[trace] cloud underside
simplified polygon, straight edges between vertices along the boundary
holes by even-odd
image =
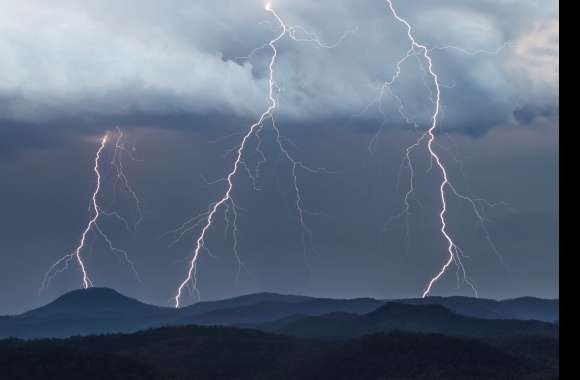
[[[257,0],[207,2],[203,3],[182,0],[158,1],[88,1],[56,0],[49,3],[29,0],[9,0],[4,2],[0,20],[0,109],[4,119],[31,122],[91,116],[113,118],[137,114],[147,115],[220,114],[248,117],[263,109],[266,101],[266,66],[272,52],[266,46],[247,59],[242,58],[271,39],[279,30],[275,21]],[[442,84],[444,101],[443,118],[447,128],[476,132],[509,122],[529,123],[537,117],[551,117],[557,108],[559,71],[557,10],[551,2],[490,0],[471,4],[449,0],[395,4],[414,27],[418,40],[434,49],[431,54]],[[382,1],[310,1],[274,1],[275,8],[288,25],[300,25],[330,44],[340,40],[345,31],[354,30],[334,49],[324,49],[312,43],[283,39],[279,45],[279,58],[275,68],[282,115],[303,120],[359,115],[382,120],[381,110],[376,102],[381,85],[393,75],[396,63],[410,47],[404,27],[393,19]],[[386,124],[400,124],[404,118],[399,113],[401,104],[414,123],[425,123],[430,115],[433,84],[420,57],[411,57],[403,64],[401,77],[386,93],[382,110],[387,114]],[[436,49],[450,45],[481,53],[473,55],[452,48]]]

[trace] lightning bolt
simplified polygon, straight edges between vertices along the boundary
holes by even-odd
[[[262,113],[256,122],[250,126],[247,132],[243,137],[241,142],[235,152],[235,159],[233,167],[229,174],[226,176],[227,188],[221,199],[210,206],[202,230],[196,242],[193,257],[190,262],[186,278],[182,282],[177,289],[177,293],[174,298],[176,308],[181,307],[181,299],[184,289],[188,283],[193,282],[193,287],[197,292],[197,281],[196,272],[198,260],[201,252],[204,248],[208,231],[212,226],[217,212],[223,206],[235,209],[236,205],[232,195],[234,188],[234,179],[243,165],[243,156],[248,142],[253,135],[262,127],[265,120],[271,117],[278,104],[275,94],[274,66],[276,62],[278,54],[276,45],[287,33],[287,29],[285,25],[269,3],[265,7],[266,11],[271,12],[280,24],[282,28],[281,32],[267,44],[273,53],[268,66],[268,95],[269,105],[266,110]]]
[[[413,191],[413,181],[414,171],[411,158],[411,152],[425,141],[432,163],[434,162],[441,173],[441,182],[439,188],[441,207],[439,215],[440,223],[440,232],[447,244],[448,258],[441,268],[428,283],[421,297],[427,297],[431,292],[433,287],[445,274],[454,262],[462,274],[464,280],[472,289],[475,295],[478,295],[477,289],[469,279],[465,268],[462,262],[462,252],[453,239],[448,229],[447,211],[448,212],[447,192],[451,191],[457,195],[458,193],[450,182],[448,172],[442,160],[434,148],[436,140],[435,134],[439,126],[439,118],[441,110],[441,88],[438,75],[434,70],[429,48],[417,41],[412,28],[408,21],[400,17],[391,0],[386,0],[388,7],[394,18],[406,28],[408,38],[411,44],[410,48],[405,56],[397,63],[395,75],[392,80],[386,83],[388,87],[396,80],[401,71],[401,66],[411,55],[420,54],[426,63],[428,75],[432,78],[435,90],[435,108],[432,114],[432,120],[430,128],[410,147],[406,150],[405,159],[411,173],[411,186],[405,197],[405,212],[408,213],[409,207],[408,200]]]
[[[293,156],[285,142],[289,141],[282,133],[273,115],[271,115],[271,120],[272,126],[275,132],[275,139],[280,150],[289,163],[290,167],[290,173],[294,192],[295,202],[295,206],[301,231],[301,240],[304,258],[306,265],[310,272],[310,267],[308,263],[308,250],[316,252],[313,246],[313,233],[306,221],[305,216],[307,213],[303,205],[303,196],[298,175],[298,170],[314,174],[326,173],[327,174],[335,174],[326,168],[313,168],[298,160]],[[308,43],[312,43],[321,48],[330,50],[338,47],[350,36],[358,32],[359,28],[355,27],[344,32],[334,43],[330,44],[322,40],[316,33],[309,31],[304,27],[299,25],[290,26],[285,24],[272,8],[270,3],[266,9],[273,13],[280,25],[286,29],[289,38],[295,42]],[[258,174],[259,167],[267,160],[260,148],[261,144],[260,139],[257,150],[263,160],[258,163],[256,174]],[[251,179],[255,182],[256,175]],[[259,130],[256,135],[259,139]]]
[[[137,160],[133,157],[132,152],[127,148],[123,142],[124,134],[122,130],[118,127],[116,127],[117,133],[117,137],[115,141],[115,148],[111,164],[116,170],[116,178],[114,186],[115,190],[120,185],[125,192],[130,195],[135,205],[138,217],[133,227],[136,230],[143,220],[143,214],[140,200],[131,185],[125,172],[124,161],[124,154],[127,154],[133,161]]]
[[[46,272],[41,286],[41,290],[45,289],[50,283],[55,276],[67,270],[72,262],[76,262],[82,274],[82,280],[81,285],[85,289],[93,286],[93,282],[90,278],[86,264],[83,258],[82,253],[86,246],[88,236],[93,231],[101,237],[102,237],[109,250],[122,256],[132,270],[137,279],[141,281],[138,273],[133,262],[130,258],[127,251],[118,248],[114,246],[111,240],[98,223],[102,216],[113,216],[128,226],[128,222],[118,212],[106,212],[99,204],[99,197],[102,191],[103,177],[101,171],[101,165],[102,155],[110,139],[110,134],[108,131],[100,140],[100,144],[95,156],[93,170],[96,177],[96,186],[91,198],[89,211],[92,215],[81,235],[79,243],[72,253],[64,256],[55,262]],[[120,143],[123,133],[118,129],[119,133],[115,145],[114,162],[118,163],[122,162],[119,155],[119,151],[125,148]],[[117,174],[121,176],[120,179],[127,188],[130,189],[136,200],[138,200],[136,194],[132,189],[124,172],[122,164],[117,167]]]
[[[232,226],[234,256],[238,264],[238,277],[240,269],[244,267],[238,251],[237,225],[238,213],[238,208],[232,194],[234,189],[234,179],[239,172],[240,168],[244,169],[252,182],[254,190],[259,190],[257,183],[260,173],[260,167],[267,161],[264,153],[261,149],[262,141],[260,134],[267,120],[271,121],[278,147],[290,164],[290,169],[295,197],[295,205],[301,230],[301,239],[305,258],[308,250],[308,245],[312,246],[312,232],[306,223],[305,218],[306,211],[303,206],[303,198],[298,176],[299,169],[312,173],[333,173],[324,168],[311,168],[295,158],[285,144],[286,139],[282,134],[274,118],[274,112],[278,107],[279,103],[276,95],[280,90],[275,81],[274,69],[278,56],[277,43],[286,36],[297,42],[311,42],[322,48],[332,49],[338,46],[350,35],[357,32],[358,28],[346,31],[335,44],[328,44],[322,41],[315,33],[309,32],[301,26],[288,26],[273,8],[271,3],[267,3],[264,9],[272,14],[281,29],[277,35],[267,43],[253,50],[247,56],[233,58],[237,60],[247,60],[263,49],[268,48],[272,53],[268,66],[268,107],[250,127],[243,136],[239,145],[226,154],[234,153],[234,161],[233,168],[226,177],[211,183],[226,182],[226,190],[222,197],[210,206],[207,212],[201,214],[187,221],[179,228],[170,232],[178,235],[173,243],[177,242],[188,232],[203,224],[200,235],[196,241],[192,258],[189,264],[187,275],[178,288],[174,300],[175,307],[179,309],[184,289],[192,283],[194,293],[198,294],[196,273],[199,257],[202,251],[207,249],[205,245],[207,234],[214,222],[217,212],[223,207],[225,211],[226,232]],[[253,135],[258,141],[256,151],[261,158],[253,172],[244,160],[244,156],[248,143]],[[232,219],[228,218],[230,213],[234,215]]]
[[[92,286],[93,284],[88,274],[86,266],[81,255],[81,252],[85,246],[87,236],[93,227],[95,226],[100,215],[100,209],[97,202],[97,198],[101,190],[101,175],[99,166],[102,152],[105,148],[110,135],[108,133],[101,139],[100,146],[95,157],[93,170],[97,179],[96,189],[92,195],[91,209],[94,214],[87,225],[81,236],[79,244],[74,251],[74,252],[61,258],[54,264],[49,269],[45,276],[42,287],[45,288],[53,276],[55,271],[59,273],[67,269],[71,260],[76,260],[82,273],[82,286],[86,289]],[[65,264],[64,268],[58,269],[59,266],[64,263]]]
[[[332,174],[334,173],[324,168],[312,168],[294,158],[284,143],[284,138],[273,116],[272,117],[272,125],[274,130],[277,143],[281,152],[290,164],[290,168],[295,198],[295,206],[301,231],[301,240],[304,258],[309,271],[311,270],[308,264],[308,253],[309,249],[316,252],[313,246],[313,232],[307,224],[305,218],[306,211],[303,206],[303,197],[300,185],[299,186],[298,169],[314,174],[323,173]]]
[[[471,50],[451,45],[432,47],[429,51],[442,50],[453,50],[463,54],[472,56],[479,55],[497,55],[507,48],[519,46],[510,41],[507,41],[500,46],[495,49],[491,50],[483,49]]]
[[[407,230],[407,238],[409,238],[409,218],[411,208],[410,199],[413,195],[415,190],[415,169],[412,158],[413,151],[417,149],[425,143],[430,157],[430,171],[436,166],[441,174],[441,182],[439,188],[439,195],[441,202],[441,206],[439,215],[441,236],[447,244],[448,258],[437,273],[430,279],[421,296],[426,297],[431,293],[433,287],[446,273],[454,263],[457,267],[457,275],[458,285],[461,278],[473,291],[478,297],[478,291],[474,284],[469,278],[462,260],[465,256],[462,250],[458,247],[448,229],[447,213],[448,209],[448,193],[469,204],[491,249],[503,264],[503,258],[499,252],[487,228],[487,220],[483,212],[483,207],[494,208],[500,206],[510,207],[504,202],[493,203],[481,198],[472,198],[460,193],[449,179],[449,175],[442,158],[435,150],[435,146],[443,148],[437,141],[436,136],[441,110],[441,88],[444,86],[440,83],[438,74],[434,71],[432,58],[430,52],[437,51],[452,50],[469,56],[482,55],[499,55],[502,50],[515,45],[509,41],[494,50],[471,50],[451,45],[430,48],[418,42],[414,35],[413,29],[407,20],[399,15],[391,0],[386,0],[386,4],[394,18],[406,28],[408,38],[411,45],[407,52],[395,65],[395,71],[391,79],[385,82],[381,88],[378,99],[365,108],[365,110],[377,101],[383,119],[383,126],[386,119],[382,104],[387,89],[399,104],[399,113],[406,122],[418,129],[418,123],[406,115],[403,102],[390,88],[400,76],[403,64],[412,56],[416,57],[422,71],[432,80],[435,93],[432,92],[432,87],[426,84],[435,107],[431,117],[431,127],[417,139],[415,143],[406,148],[401,168],[407,167],[409,171],[409,187],[404,197],[404,207],[402,212],[389,220],[387,224],[405,215]],[[382,128],[369,143],[369,152]],[[455,161],[459,160],[454,156]]]
[[[308,42],[315,43],[318,47],[328,49],[333,49],[341,45],[345,39],[354,34],[358,32],[359,28],[355,27],[343,33],[335,43],[329,44],[323,41],[314,33],[307,30],[302,26],[296,25],[298,26],[287,26],[289,37],[293,40],[297,42]],[[302,37],[299,36],[301,33]]]

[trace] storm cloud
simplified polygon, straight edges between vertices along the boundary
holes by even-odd
[[[107,286],[152,303],[167,305],[184,275],[197,230],[173,246],[164,234],[202,212],[224,192],[222,177],[232,169],[232,150],[267,103],[266,66],[273,52],[263,46],[280,30],[262,0],[193,1],[189,0],[3,0],[0,15],[0,287],[0,314],[22,312],[79,286],[79,271],[72,267],[58,276],[44,293],[37,292],[47,268],[74,247],[88,219],[87,204],[96,184],[92,167],[100,136],[120,126],[136,160],[126,160],[126,172],[142,203],[144,219],[136,231],[128,231],[115,220],[103,219],[102,226],[120,247],[128,251],[144,281],[140,284],[99,239],[92,236],[84,254],[96,285]],[[289,152],[307,166],[328,168],[329,174],[297,169],[306,223],[312,232],[311,250],[304,252],[290,165],[281,153],[270,123],[260,131],[262,156],[252,135],[243,159],[252,170],[263,157],[257,191],[245,170],[237,174],[233,193],[239,209],[239,254],[248,270],[239,274],[222,209],[207,237],[207,251],[200,258],[198,285],[204,301],[261,291],[341,297],[415,298],[446,259],[446,246],[440,234],[440,175],[422,146],[414,151],[415,189],[408,220],[400,217],[410,176],[402,162],[405,151],[430,124],[434,86],[421,60],[413,56],[404,63],[400,78],[386,94],[381,112],[376,101],[382,84],[392,77],[397,63],[409,49],[405,28],[392,17],[383,0],[273,0],[273,6],[288,25],[299,25],[331,45],[344,38],[333,50],[286,38],[279,42],[276,79],[280,107],[275,114]],[[557,1],[534,0],[393,0],[400,14],[414,26],[417,39],[429,47],[442,87],[441,121],[436,146],[457,191],[503,205],[482,208],[500,257],[492,252],[470,205],[450,196],[448,227],[467,256],[465,266],[483,297],[505,298],[526,295],[558,297],[558,249],[559,26]],[[134,221],[133,201],[114,188],[115,172],[110,163],[112,146],[103,151],[103,202]],[[435,288],[436,295],[472,295],[468,287],[457,288],[455,273],[450,273]],[[401,104],[410,120],[411,126],[400,113]]]
[[[255,115],[265,104],[265,66],[271,53],[268,49],[259,50],[251,59],[239,59],[271,39],[278,27],[260,0],[224,0],[216,2],[164,1],[55,0],[49,3],[31,0],[6,0],[0,16],[0,112],[4,119],[31,122],[65,119],[125,117],[136,114],[153,115],[210,114],[215,113],[247,117]],[[558,90],[558,35],[557,6],[549,1],[493,1],[469,2],[448,0],[434,1],[399,2],[400,13],[414,25],[418,38],[429,47],[455,46],[472,51],[492,51],[509,44],[497,54],[467,55],[453,49],[433,50],[435,66],[444,86],[444,127],[478,133],[500,124],[519,122],[547,114],[554,116]],[[335,49],[323,49],[314,44],[286,39],[281,42],[275,77],[280,88],[281,115],[302,120],[349,117],[366,109],[365,118],[378,118],[377,107],[367,107],[378,97],[378,88],[393,75],[396,63],[410,47],[404,28],[393,20],[383,1],[356,0],[318,1],[276,1],[274,5],[288,25],[300,25],[332,45],[346,32],[355,30]],[[418,60],[411,59],[404,65],[404,73],[393,89],[420,123],[425,121],[431,109],[424,106],[432,86]],[[388,106],[395,107],[394,99],[387,99]],[[403,122],[394,118],[392,124]]]

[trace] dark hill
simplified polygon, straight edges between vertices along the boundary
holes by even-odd
[[[4,317],[0,320],[0,337],[40,338],[45,337],[65,337],[75,335],[85,335],[118,332],[134,332],[146,328],[172,324],[176,317],[176,310],[144,304],[136,300],[122,295],[114,290],[102,288],[94,288],[85,290],[78,290],[65,294],[47,305],[25,313],[18,316]]]
[[[261,303],[276,302],[274,303],[295,304],[309,300],[312,298],[306,296],[286,295],[282,295],[274,293],[263,292],[263,293],[250,294],[223,300],[200,302],[183,308],[182,315],[187,316],[193,316],[224,309],[241,308]]]
[[[533,335],[556,337],[559,329],[553,324],[538,321],[518,320],[496,320],[470,317],[458,314],[440,305],[411,305],[393,302],[388,303],[374,311],[360,316],[355,315],[333,314],[292,320],[285,324],[273,324],[265,325],[264,329],[290,335],[302,337],[330,339],[345,339],[373,333],[399,330],[428,333],[435,333],[456,336],[479,337],[491,337]]]
[[[91,288],[84,290],[78,290],[72,291],[63,295],[52,302],[44,306],[22,314],[21,317],[30,317],[39,318],[56,316],[61,315],[93,315],[116,314],[136,314],[168,312],[172,311],[171,309],[145,304],[135,299],[123,295],[112,289],[104,288]]]
[[[267,301],[240,307],[219,309],[194,316],[183,320],[189,323],[205,325],[243,325],[258,324],[277,320],[298,314],[306,316],[317,316],[329,313],[344,312],[359,314],[367,313],[381,306],[383,303],[379,301],[371,299],[334,300],[325,299],[309,299],[305,301],[291,303],[276,301]]]
[[[460,314],[479,318],[494,319],[530,319],[543,321],[553,323],[559,319],[559,301],[527,297],[499,301],[487,299],[480,299],[465,297],[453,296],[455,297],[431,297],[425,298],[396,300],[395,302],[419,305],[431,305],[429,304],[441,305]]]
[[[0,341],[0,368],[5,378],[16,379],[42,378],[47,379],[80,378],[88,380],[97,379],[238,379],[284,380],[345,379],[369,380],[384,379],[447,379],[542,379],[555,378],[557,368],[542,366],[521,356],[517,351],[505,352],[489,344],[471,339],[411,333],[379,334],[342,342],[327,343],[262,333],[257,331],[218,327],[198,327],[193,326],[155,329],[132,334],[123,334],[54,340],[21,341],[15,340]]]
[[[448,380],[485,379],[527,379],[530,372],[530,366],[520,359],[502,352],[487,344],[477,341],[437,335],[430,335],[395,332],[390,334],[376,334],[355,339],[333,347],[316,360],[316,365],[310,365],[303,368],[299,378],[306,379],[330,379],[341,380],[364,379],[444,379]]]
[[[177,310],[171,308],[148,305],[110,289],[92,288],[93,289],[73,291],[40,308],[15,316],[0,317],[0,337],[41,338],[121,332],[131,332],[154,327],[197,324],[206,325],[254,326],[268,324],[272,326],[285,327],[278,321],[290,318],[294,321],[301,319],[295,316],[314,317],[336,313],[346,313],[358,315],[367,314],[383,305],[384,301],[369,298],[351,299],[331,299],[264,293],[248,295],[219,301],[203,302]],[[519,318],[524,319],[542,319],[554,314],[558,301],[527,298],[505,301],[482,300],[463,297],[439,298],[435,297],[422,300],[404,300],[400,302],[422,306],[443,305],[457,313],[484,318],[495,316],[499,319]],[[330,325],[324,330],[324,334],[331,333]],[[326,322],[335,323],[327,317]],[[440,328],[434,332],[443,332]]]

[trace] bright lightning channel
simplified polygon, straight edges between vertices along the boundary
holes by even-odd
[[[195,248],[188,269],[187,276],[179,286],[174,299],[175,308],[180,308],[183,293],[188,284],[192,284],[193,292],[199,295],[196,272],[199,256],[203,250],[207,251],[205,244],[208,231],[212,226],[217,213],[222,206],[225,210],[226,232],[232,226],[234,255],[238,264],[238,277],[240,269],[244,267],[238,252],[237,223],[238,216],[236,203],[232,193],[234,189],[233,181],[241,167],[245,170],[253,184],[254,190],[259,190],[256,183],[260,170],[260,166],[266,162],[266,158],[261,148],[262,141],[260,135],[266,121],[270,120],[275,133],[275,138],[281,152],[290,164],[291,174],[295,196],[295,205],[301,230],[301,239],[305,258],[307,253],[309,242],[312,246],[312,232],[305,222],[305,215],[306,211],[303,207],[303,198],[298,179],[298,169],[313,173],[333,173],[324,168],[311,168],[294,158],[284,141],[287,140],[282,134],[274,118],[274,112],[278,107],[278,101],[276,93],[280,91],[275,81],[274,74],[274,69],[278,56],[277,43],[286,36],[297,42],[309,42],[314,43],[321,48],[332,49],[338,46],[350,35],[357,32],[358,27],[344,33],[337,42],[331,45],[324,42],[314,33],[309,32],[301,26],[288,26],[273,8],[271,3],[267,3],[264,8],[274,16],[281,30],[275,37],[267,43],[253,50],[248,56],[235,58],[237,60],[247,60],[260,50],[267,48],[271,49],[272,55],[268,65],[268,98],[269,106],[243,136],[240,144],[233,151],[235,158],[233,168],[226,177],[213,183],[222,181],[227,183],[225,192],[221,198],[210,206],[207,211],[187,221],[180,227],[169,233],[176,233],[177,237],[172,243],[179,241],[186,233],[202,225],[201,233],[195,243]],[[250,170],[243,158],[248,142],[253,135],[259,140],[256,150],[261,158],[254,171]],[[231,211],[233,217],[231,221],[228,215]]]
[[[410,23],[399,15],[391,0],[386,0],[389,9],[395,19],[400,23],[404,25],[407,31],[407,36],[411,45],[405,56],[396,64],[396,71],[392,79],[384,84],[381,90],[381,97],[386,87],[390,87],[398,77],[401,71],[401,66],[410,56],[420,54],[426,63],[428,75],[432,78],[435,91],[435,108],[431,117],[431,126],[415,143],[406,149],[404,161],[410,172],[410,187],[405,196],[405,208],[403,212],[407,216],[410,207],[409,198],[414,191],[414,169],[411,156],[413,150],[420,146],[425,140],[432,164],[435,163],[441,174],[441,182],[439,188],[441,207],[439,215],[440,223],[440,232],[447,244],[448,258],[437,273],[429,281],[422,294],[424,298],[430,295],[433,287],[446,273],[452,264],[456,265],[463,278],[464,282],[470,286],[476,296],[478,296],[477,288],[469,278],[462,260],[463,254],[448,230],[447,212],[448,212],[447,192],[451,191],[456,196],[463,200],[470,202],[474,211],[479,219],[494,252],[497,251],[485,226],[483,218],[474,199],[459,194],[451,182],[446,168],[441,158],[434,148],[436,141],[436,132],[439,126],[439,119],[441,111],[441,87],[438,74],[434,70],[430,52],[434,49],[430,49],[416,40]],[[469,51],[451,46],[446,46],[438,49],[442,50],[449,49],[454,49],[469,55],[489,53],[490,54],[498,53],[501,48],[495,52],[487,51]],[[401,106],[400,113],[408,122],[409,120],[404,114]],[[505,44],[502,48],[509,45]]]
[[[45,275],[41,286],[41,290],[45,289],[50,283],[55,276],[67,270],[73,261],[77,263],[82,274],[82,279],[81,286],[85,289],[92,287],[93,283],[89,275],[87,267],[82,255],[83,250],[86,247],[87,239],[91,231],[95,231],[105,242],[110,251],[122,256],[133,272],[136,278],[140,281],[140,277],[133,262],[130,258],[127,251],[118,248],[114,246],[111,240],[98,223],[102,216],[111,216],[116,218],[128,227],[128,222],[119,213],[105,211],[99,204],[99,197],[102,191],[102,185],[103,179],[101,171],[101,165],[102,155],[111,137],[108,131],[100,140],[100,144],[95,156],[93,170],[96,177],[96,186],[91,198],[89,209],[92,215],[88,223],[82,233],[79,243],[72,253],[64,256],[55,262],[48,270]],[[121,143],[123,134],[119,128],[115,144],[113,165],[116,169],[118,178],[134,197],[141,220],[141,215],[140,203],[135,192],[132,189],[124,172],[124,168],[122,164],[121,151],[126,148]]]
[[[407,238],[409,238],[410,197],[415,193],[415,170],[412,158],[412,152],[427,141],[427,147],[431,160],[430,172],[435,162],[442,175],[442,180],[439,190],[442,205],[439,216],[441,225],[441,235],[447,243],[448,259],[441,268],[428,283],[422,294],[423,298],[429,296],[433,287],[446,273],[452,264],[456,264],[458,285],[461,279],[470,286],[476,296],[478,296],[477,289],[468,277],[461,259],[465,256],[448,231],[447,214],[447,193],[449,192],[457,198],[469,204],[492,251],[503,262],[503,258],[499,252],[487,228],[487,220],[483,212],[483,207],[494,208],[499,206],[510,207],[504,202],[493,203],[481,198],[471,198],[460,193],[451,182],[442,159],[436,152],[434,146],[442,147],[436,140],[435,132],[438,128],[441,108],[441,88],[445,87],[439,82],[439,77],[433,69],[433,64],[430,53],[434,51],[452,50],[469,56],[482,55],[499,55],[502,50],[516,45],[508,41],[494,50],[471,50],[451,45],[429,48],[416,40],[411,25],[397,13],[391,0],[385,0],[394,18],[406,27],[409,40],[411,45],[404,57],[396,63],[394,76],[382,85],[377,102],[385,124],[386,116],[381,104],[388,89],[399,105],[399,113],[406,122],[418,129],[418,123],[406,115],[402,100],[390,88],[400,76],[402,66],[412,55],[416,58],[422,71],[432,79],[436,90],[434,95],[430,85],[426,84],[435,105],[430,128],[418,138],[415,143],[406,148],[401,168],[407,167],[409,171],[409,187],[404,197],[404,207],[401,213],[391,218],[387,224],[405,215],[407,230]],[[383,128],[381,128],[369,143],[369,151],[372,152],[372,146]],[[423,63],[427,64],[426,70]],[[419,56],[423,57],[423,61]]]
[[[274,72],[274,67],[278,54],[276,43],[282,39],[287,33],[287,29],[285,25],[277,14],[272,8],[271,3],[267,3],[265,9],[273,14],[282,27],[282,31],[267,44],[273,53],[268,66],[268,92],[269,106],[260,116],[257,122],[251,125],[247,132],[243,137],[241,142],[236,151],[235,159],[233,167],[230,173],[226,177],[227,185],[227,189],[223,196],[209,208],[201,233],[196,241],[194,253],[189,265],[187,276],[179,286],[176,294],[174,298],[176,308],[181,307],[181,297],[186,286],[193,281],[193,287],[197,292],[197,279],[196,272],[198,260],[201,252],[204,247],[207,234],[213,223],[216,214],[222,206],[231,206],[235,208],[235,202],[232,197],[234,186],[233,180],[242,165],[242,159],[247,143],[250,139],[263,124],[265,120],[271,117],[273,112],[277,108],[278,103],[274,93],[275,89]]]

